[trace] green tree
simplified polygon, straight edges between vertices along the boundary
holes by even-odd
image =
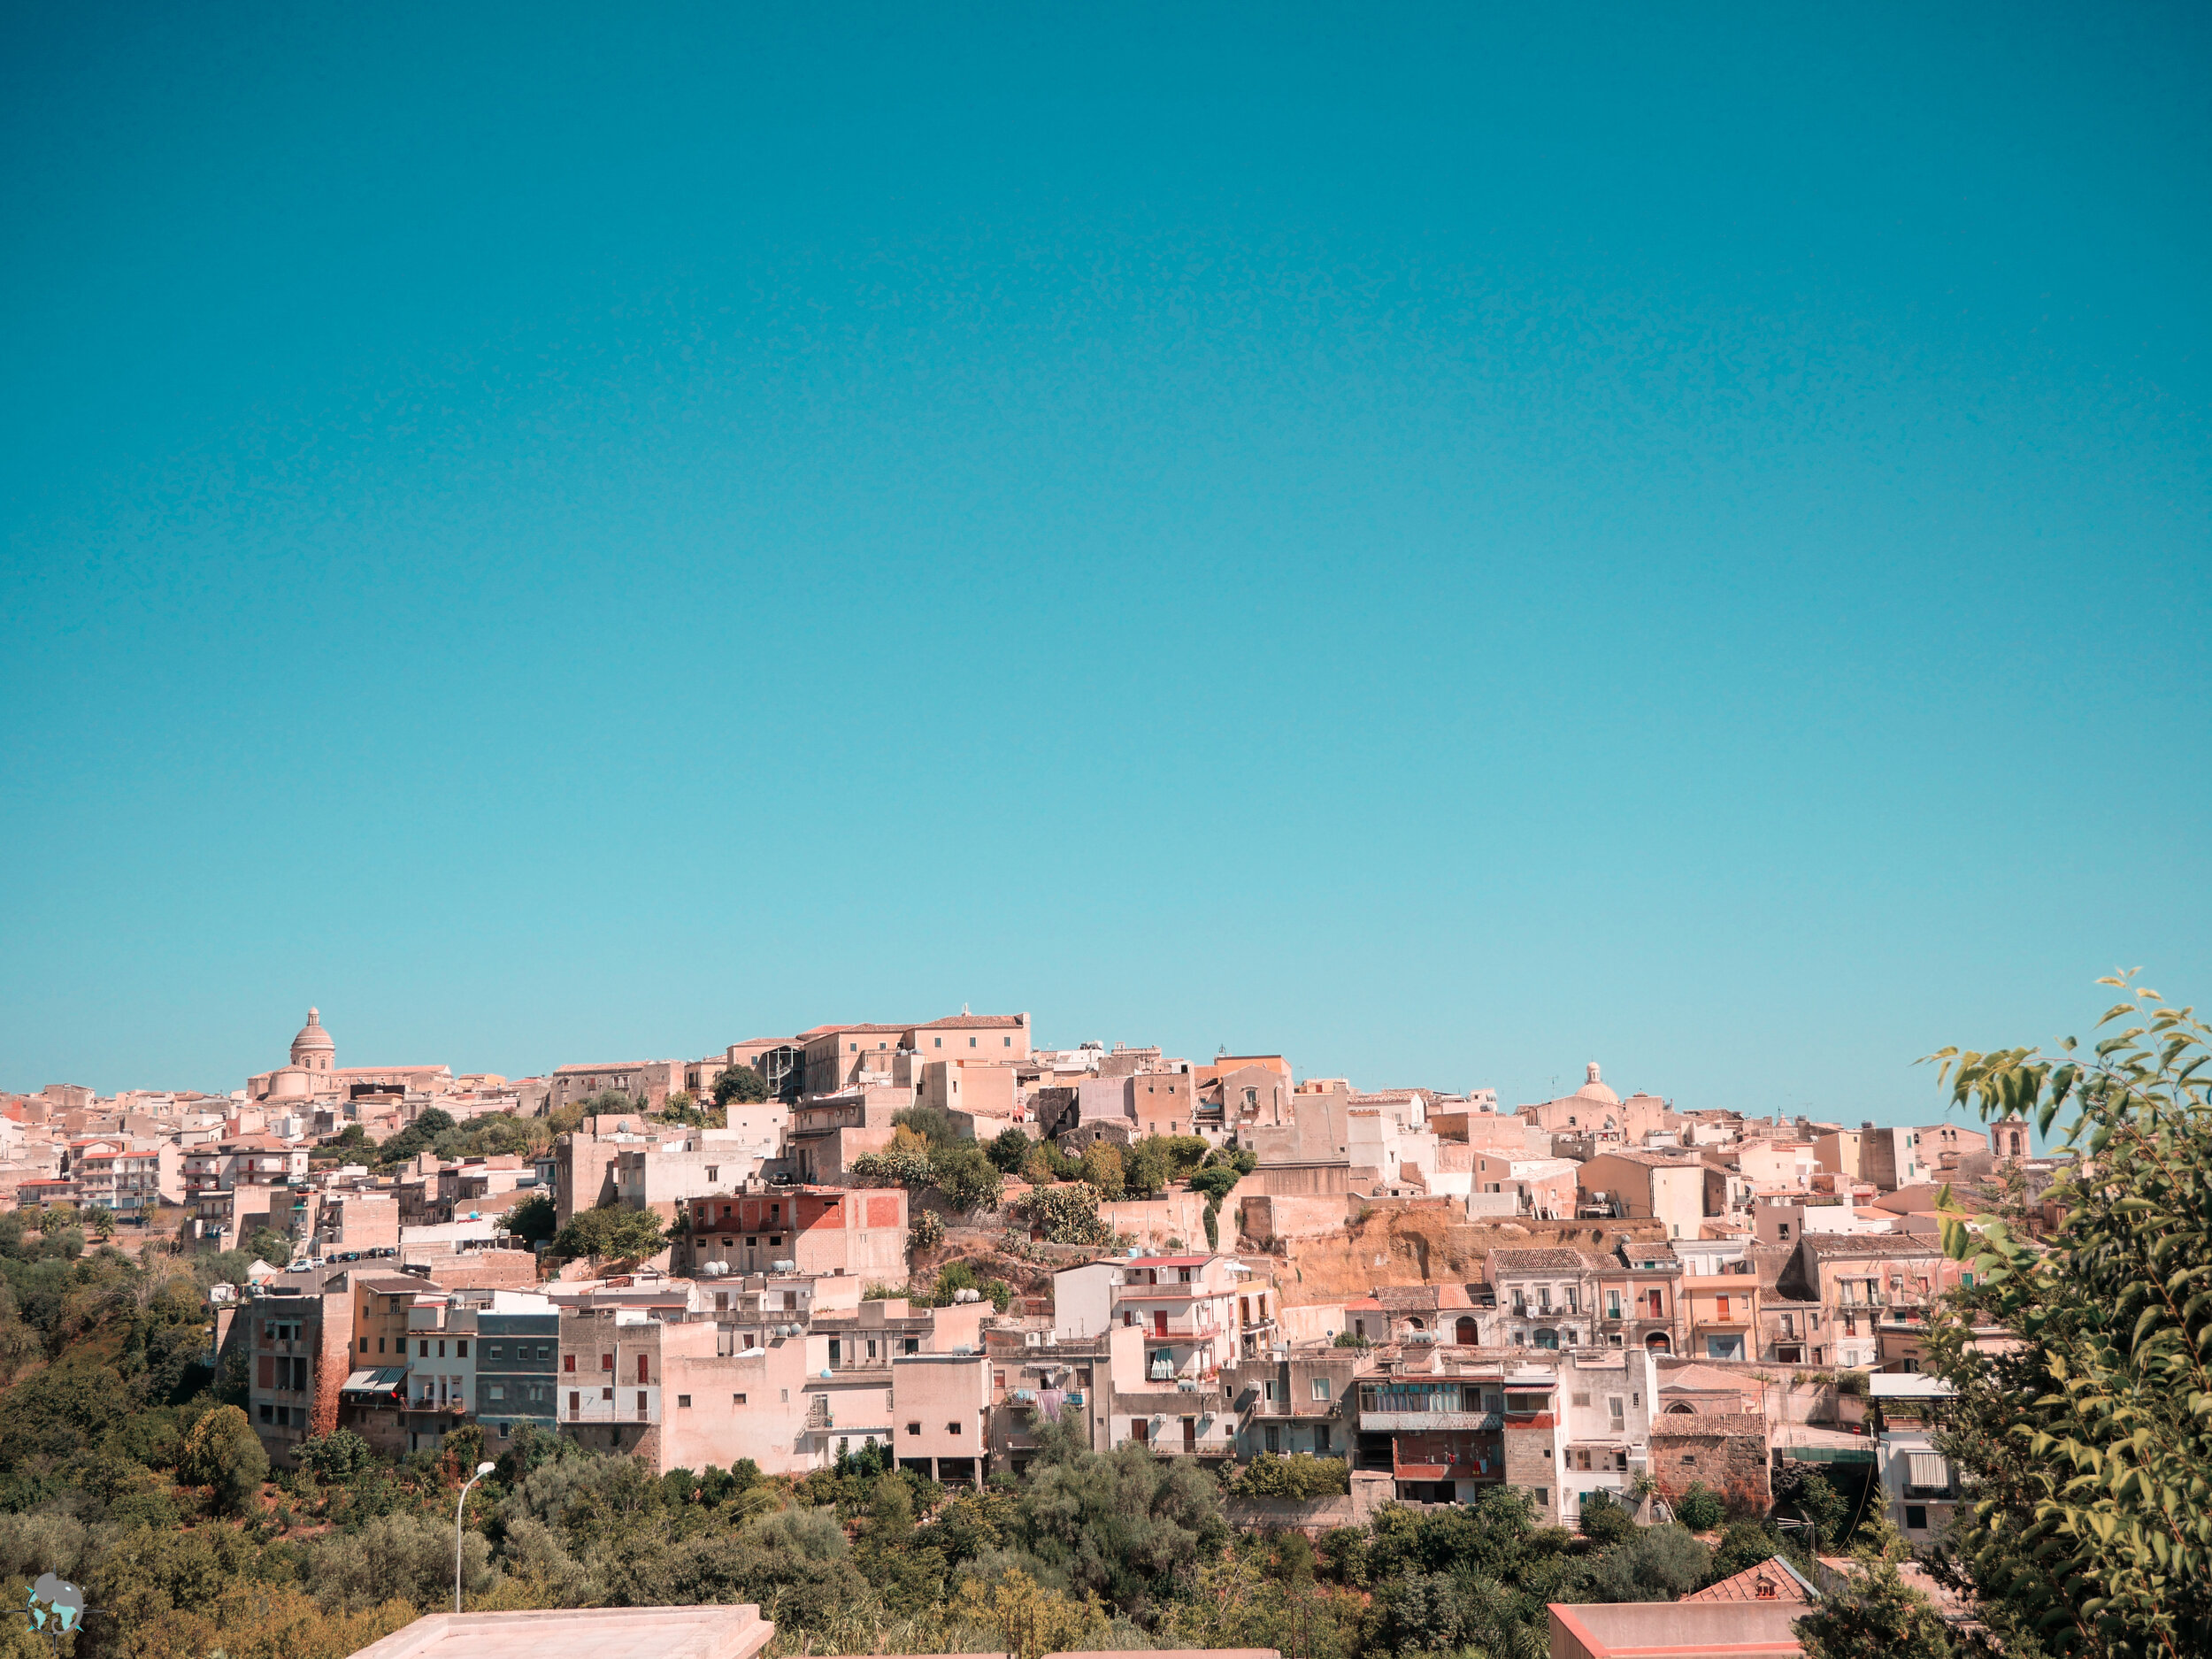
[[[556,1239],[556,1249],[570,1259],[594,1258],[634,1263],[656,1255],[667,1240],[661,1223],[654,1213],[609,1205],[575,1213]]]
[[[549,1194],[535,1193],[510,1208],[506,1214],[506,1223],[511,1233],[534,1245],[552,1239],[558,1230],[557,1206]]]
[[[933,1179],[933,1168],[926,1153],[916,1148],[900,1145],[895,1141],[882,1151],[861,1154],[848,1167],[848,1174],[856,1184],[865,1187],[904,1186],[912,1188],[929,1185]]]
[[[940,1150],[931,1160],[932,1182],[960,1214],[998,1208],[1004,1178],[997,1167],[972,1141]]]
[[[1125,1190],[1132,1196],[1148,1197],[1164,1189],[1170,1177],[1171,1159],[1156,1138],[1148,1137],[1136,1142],[1123,1161]]]
[[[1064,1417],[1039,1428],[1037,1452],[1015,1517],[1016,1537],[1024,1548],[1078,1592],[1094,1592],[1133,1617],[1145,1620],[1200,1559],[1213,1555],[1228,1538],[1217,1481],[1190,1459],[1157,1459],[1141,1444],[1127,1444],[1104,1454],[1083,1445],[1078,1428]]]
[[[750,1065],[736,1065],[726,1068],[718,1075],[712,1090],[715,1105],[726,1110],[732,1103],[755,1103],[769,1099],[770,1090],[766,1080],[759,1071]]]
[[[286,1266],[294,1257],[294,1243],[288,1236],[267,1227],[257,1227],[243,1242],[242,1249],[249,1257],[279,1267]]]
[[[1227,1489],[1232,1495],[1242,1497],[1271,1497],[1302,1501],[1323,1496],[1341,1494],[1349,1492],[1348,1465],[1341,1459],[1316,1457],[1306,1453],[1283,1456],[1263,1452],[1239,1470],[1228,1479]]]
[[[1037,1230],[1047,1242],[1100,1246],[1111,1245],[1114,1231],[1099,1215],[1099,1194],[1085,1182],[1040,1186],[1007,1208],[1018,1224]]]
[[[379,1460],[367,1441],[350,1430],[342,1428],[303,1442],[296,1454],[300,1466],[325,1481],[342,1482],[374,1467]]]
[[[1699,1481],[1694,1481],[1672,1504],[1677,1519],[1693,1532],[1702,1532],[1718,1526],[1725,1517],[1726,1510],[1723,1499]]]
[[[1909,1552],[1893,1526],[1878,1516],[1861,1529],[1861,1541],[1852,1552],[1855,1566],[1840,1586],[1832,1588],[1816,1607],[1793,1626],[1808,1659],[1946,1659],[1955,1651],[1945,1624],[1929,1601],[1904,1582],[1897,1563]]]
[[[1119,1148],[1102,1139],[1094,1141],[1084,1150],[1081,1160],[1081,1179],[1095,1190],[1102,1202],[1117,1202],[1123,1197],[1125,1187],[1124,1159]]]
[[[915,1104],[894,1113],[893,1123],[918,1135],[933,1154],[942,1148],[971,1142],[972,1137],[963,1130],[947,1110],[929,1104]]]
[[[1710,1560],[1709,1549],[1683,1525],[1663,1525],[1634,1530],[1632,1524],[1631,1535],[1604,1552],[1591,1579],[1591,1592],[1599,1600],[1614,1601],[1671,1601],[1707,1582]]]
[[[178,1467],[179,1477],[188,1484],[208,1488],[219,1506],[234,1513],[244,1509],[257,1494],[270,1464],[244,1411],[235,1405],[222,1405],[204,1413],[188,1435]]]
[[[994,1138],[986,1149],[992,1164],[1002,1172],[1010,1175],[1022,1171],[1037,1143],[1018,1127],[1008,1127]]]
[[[1584,1535],[1596,1544],[1608,1547],[1621,1545],[1636,1535],[1636,1525],[1629,1510],[1601,1488],[1586,1494],[1580,1507],[1579,1527]]]
[[[2049,1651],[2116,1656],[2212,1651],[2212,1029],[2123,975],[2102,980],[2127,994],[2099,1023],[2104,1033],[2086,1052],[2070,1037],[2055,1056],[2027,1048],[1939,1051],[1935,1059],[1955,1102],[1990,1121],[2028,1118],[2046,1139],[2060,1128],[2062,1172],[2045,1196],[2064,1217],[2048,1240],[2032,1240],[2017,1220],[1946,1216],[1945,1248],[1970,1268],[1973,1282],[1931,1322],[1928,1366],[1956,1389],[1938,1441],[1968,1480],[1946,1555],[1998,1622],[2032,1632]],[[2009,1354],[1984,1354],[1973,1326],[1995,1323],[2020,1341]]]

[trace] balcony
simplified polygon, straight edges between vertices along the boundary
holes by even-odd
[[[1486,1411],[1447,1410],[1371,1410],[1363,1409],[1358,1412],[1358,1427],[1362,1432],[1385,1433],[1455,1431],[1496,1432],[1504,1425],[1501,1413]]]

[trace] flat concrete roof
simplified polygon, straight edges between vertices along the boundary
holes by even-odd
[[[766,1647],[775,1629],[752,1604],[650,1608],[568,1609],[428,1615],[350,1657],[357,1659],[600,1659],[615,1650],[649,1653],[656,1659],[750,1659]]]

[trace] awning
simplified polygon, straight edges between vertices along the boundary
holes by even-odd
[[[396,1396],[403,1393],[407,1370],[403,1367],[390,1367],[355,1371],[349,1374],[342,1388],[342,1395],[361,1394],[374,1397]]]

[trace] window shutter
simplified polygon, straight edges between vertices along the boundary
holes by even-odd
[[[1941,1455],[1928,1453],[1914,1453],[1909,1455],[1909,1483],[1917,1487],[1947,1488],[1950,1486],[1950,1473],[1947,1458]]]

